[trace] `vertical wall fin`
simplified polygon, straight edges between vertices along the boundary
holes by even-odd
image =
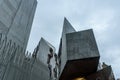
[[[76,32],[76,31],[72,26],[69,21],[65,18],[64,19],[63,27],[62,36],[60,42],[59,50],[58,54],[59,52],[58,56],[59,54],[59,62],[61,66],[59,66],[60,71],[60,75],[65,66],[67,59],[67,52],[66,39],[66,34],[69,33]]]

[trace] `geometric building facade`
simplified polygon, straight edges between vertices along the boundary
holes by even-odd
[[[25,56],[26,58],[25,53],[26,49],[32,24],[34,15],[36,9],[37,1],[35,0],[0,0],[0,80],[29,80],[31,79],[27,79],[23,76],[27,76],[29,72],[30,71],[28,67],[28,69],[29,71],[25,71],[28,70],[24,68],[23,65],[26,64],[25,61],[26,63]],[[26,68],[28,66],[27,64]]]
[[[102,68],[98,70],[99,62],[100,55],[98,49],[95,39],[92,29],[81,31],[76,32],[71,25],[67,20],[65,17],[64,22],[63,31],[61,40],[60,44],[58,57],[59,59],[59,67],[60,71],[59,80],[90,80],[114,80],[114,78],[111,67],[109,66],[107,66],[102,69]]]
[[[8,39],[11,40],[16,43],[22,47],[26,48],[29,37],[29,36],[31,29],[33,19],[35,10],[36,9],[37,1],[35,0],[0,0],[0,33],[1,33],[7,36]]]
[[[41,39],[39,43],[36,48],[37,50],[38,51],[32,54],[38,55],[36,56],[36,60],[37,59],[43,63],[46,67],[46,69],[44,68],[40,68],[44,70],[45,71],[40,74],[43,75],[44,73],[44,78],[47,78],[42,80],[47,80],[51,79],[52,80],[57,79],[58,75],[57,73],[58,69],[57,64],[58,66],[57,54],[55,52],[55,47],[52,46],[49,42],[42,38]]]
[[[28,41],[35,12],[37,4],[37,0],[0,0],[0,80],[115,80],[114,77],[111,66],[109,66],[104,63],[103,64],[102,69],[99,63],[99,60],[100,56],[99,52],[92,29],[77,32],[68,21],[65,17],[64,21],[62,35],[60,41],[59,50],[57,55],[56,50],[54,46],[53,46],[47,41],[43,38],[40,40],[33,53],[28,52],[28,50],[26,53],[26,49]]]
[[[73,77],[86,76],[97,71],[97,67],[99,63],[99,57],[100,57],[98,49],[96,43],[93,33],[93,32],[90,28],[90,30],[81,31],[77,32],[73,32],[69,33],[62,35],[62,42],[63,46],[61,45],[62,46],[61,51],[61,53],[58,54],[62,54],[61,55],[60,58],[61,56],[60,60],[61,59],[65,57],[61,57],[63,55],[64,56],[66,56],[66,63],[63,64],[65,65],[61,75],[62,79],[59,80],[63,80],[63,78],[65,78],[64,80],[67,80],[69,77],[71,79]],[[66,29],[73,30],[72,29],[74,28],[70,25],[65,25]],[[62,52],[65,50],[63,49],[66,49],[66,52]],[[62,59],[61,61],[61,65],[60,68],[62,65]],[[68,22],[65,18],[66,22],[64,23]],[[70,27],[68,28],[66,27]],[[65,30],[67,31],[69,30]],[[68,78],[66,78],[67,76]],[[66,37],[63,37],[64,36]],[[87,66],[88,65],[90,66]],[[70,28],[71,27],[71,29]]]

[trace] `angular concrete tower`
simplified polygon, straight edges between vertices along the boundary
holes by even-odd
[[[41,67],[44,72],[43,72],[39,74],[44,75],[40,77],[44,77],[39,79],[41,80],[50,80],[48,79],[52,80],[57,79],[58,75],[58,71],[57,73],[58,70],[57,63],[58,65],[57,60],[57,56],[55,52],[55,47],[50,44],[49,42],[42,38],[41,39],[39,43],[34,52],[35,53],[37,54],[34,55],[37,55],[37,59],[45,65],[45,67]],[[46,68],[47,66],[47,70]],[[36,52],[37,50],[37,53]]]
[[[75,32],[75,30],[72,26],[65,17],[64,19],[63,28],[61,39],[60,44],[59,48],[60,46],[58,55],[59,57],[59,62],[61,66],[60,67],[59,71],[61,71],[58,73],[62,74],[60,72],[62,72],[63,69],[66,63],[67,59],[67,54],[65,53],[67,53],[66,40],[66,34],[68,33]]]
[[[92,29],[87,30],[83,31],[76,32],[74,29],[66,19],[66,17],[64,20],[63,31],[61,40],[60,45],[59,52],[58,57],[59,55],[59,59],[60,67],[59,65],[60,72],[60,76],[59,80],[72,80],[78,77],[83,77],[88,75],[97,71],[97,69],[99,61],[99,57],[100,57],[99,53],[95,39]]]
[[[47,41],[43,38],[42,37],[37,47],[36,48],[38,47],[37,58],[47,66],[47,62],[48,54],[50,53],[50,49],[54,50],[53,51],[53,56],[55,52],[55,47],[53,46]]]
[[[32,24],[35,11],[37,3],[37,1],[35,0],[0,0],[0,33],[1,33],[7,36],[9,40],[10,39],[11,40],[25,49],[26,49],[26,47],[28,40]]]

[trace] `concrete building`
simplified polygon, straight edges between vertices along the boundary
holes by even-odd
[[[35,53],[32,53],[37,55],[36,58],[40,61],[46,66],[49,71],[47,72],[45,72],[47,73],[43,72],[41,73],[44,74],[45,73],[45,74],[45,76],[43,76],[49,78],[47,79],[43,79],[45,80],[49,80],[49,79],[52,80],[56,80],[58,77],[58,63],[57,54],[55,52],[55,47],[50,44],[49,42],[42,38],[41,39],[35,50]],[[41,68],[45,70],[47,69]],[[46,74],[50,74],[48,75],[46,75]],[[37,49],[37,54],[36,52]]]
[[[63,31],[60,43],[59,51],[58,55],[59,63],[59,67],[60,71],[59,74],[59,80],[114,80],[114,76],[112,70],[110,66],[105,65],[105,63],[103,64],[103,68],[100,68],[99,61],[100,56],[99,52],[92,29],[81,31],[76,32],[75,30],[67,20],[66,17],[64,20]]]
[[[94,34],[92,29],[77,32],[68,21],[66,18],[64,19],[63,30],[60,42],[59,50],[58,55],[56,54],[55,47],[50,44],[49,42],[42,38],[36,47],[33,53],[27,52],[25,52],[29,37],[32,24],[34,15],[36,9],[37,1],[35,0],[0,0],[0,80],[115,80],[114,77],[111,66],[109,66],[104,63],[103,62],[103,66],[101,66],[99,60],[100,56],[95,39]]]

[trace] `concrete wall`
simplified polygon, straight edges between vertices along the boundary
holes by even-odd
[[[11,24],[14,19],[15,14],[17,11],[20,1],[21,0],[0,0],[0,33],[2,33],[7,34],[9,29],[11,26]]]
[[[49,75],[50,77],[49,73],[49,70],[47,66],[42,63],[41,61],[37,60],[36,60],[32,69],[32,74],[30,75],[32,75],[30,80],[49,80]]]
[[[35,11],[36,10],[37,0],[0,0],[0,80],[25,80],[29,80],[28,78],[26,79],[26,75],[27,77],[29,74],[29,66],[27,70],[24,70],[24,68],[22,66],[25,56],[25,52],[29,36],[31,29],[32,24]],[[25,75],[23,79],[19,78],[20,76],[21,78],[21,74],[25,74]],[[2,38],[1,36],[2,34]],[[27,64],[26,66],[28,66]],[[24,72],[25,71],[27,72]]]
[[[88,80],[115,80],[115,78],[114,78],[111,66],[107,66],[109,67],[104,68],[101,70],[97,71],[97,72],[90,75],[85,78]]]
[[[51,52],[49,51],[51,47],[53,49],[53,53],[55,53],[55,48],[44,39],[42,37],[38,45],[39,47],[39,49],[37,53],[37,58],[47,66],[47,64],[48,54]]]
[[[82,59],[95,57],[99,57],[100,56],[99,53],[96,42],[94,36],[92,29],[89,30],[81,31],[73,33],[68,33],[66,36],[66,40],[67,44],[66,42],[67,46],[67,59],[69,60]]]
[[[49,76],[45,76],[49,78],[50,78],[50,73],[51,75],[51,79],[57,78],[54,76],[57,75],[58,77],[58,73],[56,73],[55,74],[54,69],[57,69],[58,72],[58,69],[57,64],[58,64],[55,57],[55,49],[50,43],[45,40],[46,39],[41,38],[41,39],[37,47],[38,47],[37,58],[38,60],[42,62],[46,67],[47,65],[48,70],[50,68],[48,66],[52,65],[51,66],[51,71],[49,70],[48,74],[49,72]],[[52,56],[53,57],[49,58],[50,53],[51,55],[50,48],[52,48],[53,49]],[[48,62],[49,60],[49,64]]]
[[[49,73],[48,66],[47,66],[39,60],[36,59],[31,57],[25,57],[25,53],[23,57],[23,55],[18,56],[14,55],[18,53],[20,54],[24,54],[20,51],[21,50],[17,48],[17,45],[14,45],[12,41],[11,44],[8,48],[7,50],[7,46],[6,48],[5,44],[0,50],[0,52],[2,52],[4,51],[4,53],[8,52],[9,53],[8,55],[4,54],[0,54],[0,56],[3,56],[1,57],[0,58],[0,80],[34,80],[32,79],[37,80],[48,80],[49,78]],[[4,48],[5,48],[6,51],[5,52],[4,49],[1,49]],[[3,41],[2,39],[1,41]],[[9,50],[10,48],[10,52]],[[1,44],[0,46],[1,47]]]
[[[34,15],[37,3],[37,1],[35,0],[0,0],[0,33],[4,33],[3,34],[8,36],[8,39],[12,40],[22,47],[26,48],[30,32],[31,28]]]
[[[59,48],[62,49],[58,52],[61,52],[57,55],[60,55],[60,59],[59,57],[60,61],[60,75],[62,71],[63,70],[67,60],[67,54],[66,41],[66,33],[76,32],[75,31],[75,30],[72,26],[65,17],[64,21],[62,35],[61,40],[60,44],[61,44]]]
[[[5,35],[2,35],[2,38],[0,38],[0,72],[1,70],[0,75],[0,80],[6,80],[7,76],[8,78],[8,74],[14,75],[12,74],[14,73],[10,73],[10,69],[11,70],[14,71],[17,69],[15,68],[14,70],[12,69],[14,68],[10,67],[11,61],[19,65],[22,63],[21,61],[19,60],[24,58],[20,55],[21,56],[15,56],[18,54],[16,53],[23,54],[24,51],[23,50],[20,46],[19,48],[19,45],[16,44],[10,40],[9,41]]]
[[[8,37],[12,40],[20,45],[26,49],[27,44],[29,36],[31,29],[33,19],[37,3],[37,1],[35,0],[21,0],[19,4],[18,5],[17,12],[15,14],[10,27],[8,33]]]
[[[5,71],[5,75],[4,73],[3,78],[0,79],[1,80],[49,80],[49,72],[48,67],[41,62],[37,60],[35,60],[35,62],[32,58],[29,60],[24,60],[24,61],[23,65],[20,65],[16,63],[12,62],[11,62],[6,66],[4,67],[7,67]],[[34,61],[34,63],[32,62]]]

